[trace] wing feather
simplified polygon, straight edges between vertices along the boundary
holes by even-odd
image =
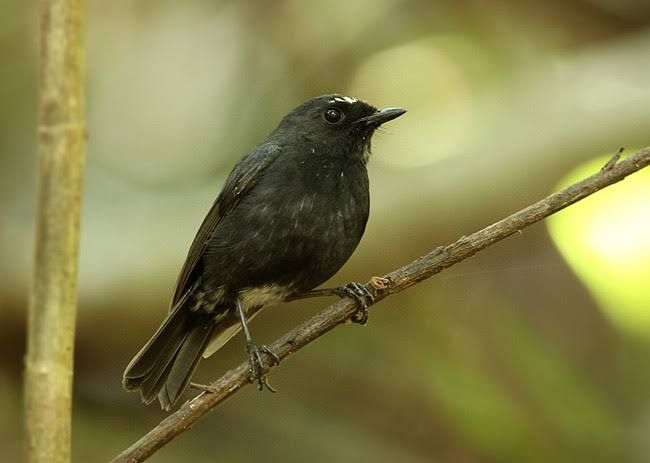
[[[242,196],[254,186],[261,173],[277,158],[280,152],[280,146],[272,144],[268,144],[260,146],[241,160],[234,168],[228,177],[221,192],[213,204],[200,227],[190,247],[187,257],[179,275],[170,307],[170,311],[190,288],[197,277],[197,273],[200,269],[199,264],[207,246],[210,237],[221,221],[237,204]]]

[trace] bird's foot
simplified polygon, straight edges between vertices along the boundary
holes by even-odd
[[[272,392],[276,392],[276,389],[269,384],[267,375],[264,373],[261,355],[262,351],[271,357],[276,365],[279,364],[280,359],[278,355],[265,345],[258,346],[251,342],[247,342],[247,350],[249,357],[249,365],[251,382],[257,382],[258,386],[258,390],[262,391],[265,388]]]
[[[372,304],[374,301],[374,296],[366,286],[356,282],[352,282],[334,289],[334,293],[341,298],[348,297],[354,299],[358,307],[358,311],[349,319],[354,323],[358,323],[362,325],[366,324],[368,320],[368,303]]]

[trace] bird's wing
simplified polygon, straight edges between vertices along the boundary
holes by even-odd
[[[228,177],[221,192],[213,204],[198,231],[190,247],[188,254],[177,281],[170,308],[171,310],[192,285],[196,278],[197,267],[205,250],[210,237],[221,220],[235,207],[239,200],[257,181],[262,171],[276,159],[281,151],[278,145],[267,144],[260,146],[241,160],[234,168]]]

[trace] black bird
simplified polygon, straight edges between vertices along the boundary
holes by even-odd
[[[271,389],[261,372],[260,351],[275,356],[267,347],[253,344],[247,324],[263,307],[303,296],[335,274],[348,259],[360,241],[369,216],[369,192],[366,165],[369,158],[372,134],[380,125],[405,113],[401,108],[378,109],[362,100],[334,94],[311,99],[291,111],[269,135],[234,167],[198,231],[179,276],[167,316],[153,336],[129,363],[122,379],[126,390],[140,390],[143,402],[148,404],[158,397],[162,408],[169,409],[185,389],[202,355],[207,358],[243,328],[250,362],[252,378]],[[317,291],[318,295],[329,294],[354,297],[360,305],[360,312],[355,321],[365,323],[367,313],[362,286],[352,283],[342,287]]]

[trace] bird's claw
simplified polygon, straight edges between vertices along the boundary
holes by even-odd
[[[279,364],[279,356],[272,351],[268,346],[264,345],[259,347],[250,341],[247,345],[247,349],[249,356],[249,362],[250,378],[251,382],[257,382],[258,388],[261,392],[265,388],[272,392],[276,392],[276,389],[269,384],[267,375],[264,373],[262,360],[261,356],[261,352],[264,352],[272,358],[275,364]]]
[[[358,323],[362,325],[366,324],[368,320],[368,303],[372,304],[374,301],[374,296],[366,286],[356,282],[352,282],[335,289],[335,294],[342,298],[347,297],[354,299],[358,306],[358,310],[351,318],[352,323]]]

